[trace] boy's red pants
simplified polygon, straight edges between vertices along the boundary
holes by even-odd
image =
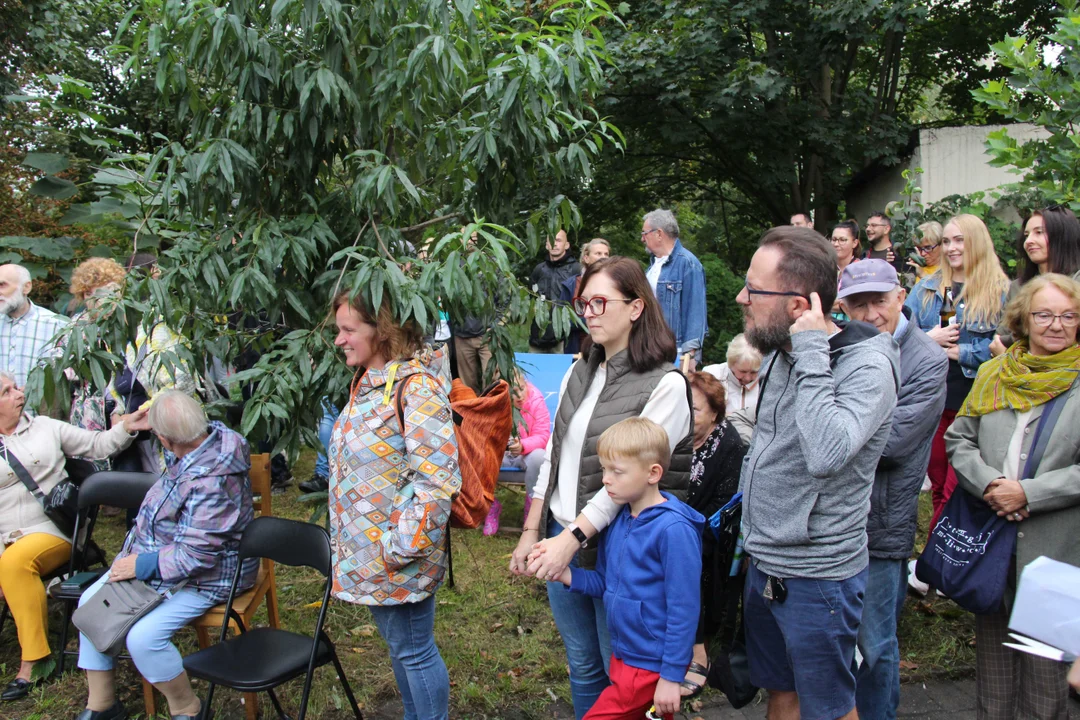
[[[659,673],[635,668],[627,665],[613,655],[610,661],[609,675],[611,683],[601,694],[590,710],[585,715],[584,720],[641,720],[652,706],[657,683],[660,678]],[[673,715],[664,715],[664,720],[673,720]]]

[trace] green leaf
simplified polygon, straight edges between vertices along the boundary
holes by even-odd
[[[261,417],[261,413],[257,411],[257,408],[261,408],[261,404],[257,402],[251,402],[246,405],[243,413],[241,425],[241,434],[247,436],[251,434]]]
[[[62,200],[70,198],[74,196],[78,193],[78,187],[72,182],[68,180],[59,178],[50,175],[38,179],[31,187],[29,191],[32,194],[57,200]]]
[[[416,203],[420,203],[420,196],[416,188],[404,170],[399,167],[395,166],[394,169],[399,181]]]
[[[412,299],[412,314],[421,328],[427,328],[428,322],[427,310],[423,299],[419,296],[414,296]]]
[[[64,155],[53,153],[42,153],[32,152],[27,154],[22,163],[23,165],[35,168],[51,175],[54,175],[68,169],[69,163],[67,159]]]
[[[89,224],[99,222],[102,218],[102,214],[94,213],[91,209],[91,204],[72,204],[65,213],[59,220],[59,225],[84,224]]]

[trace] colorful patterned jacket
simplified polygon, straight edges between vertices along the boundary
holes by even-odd
[[[168,588],[185,578],[189,581],[185,589],[196,589],[218,603],[226,601],[237,565],[239,543],[243,530],[255,518],[249,473],[250,463],[248,444],[242,436],[216,421],[209,424],[210,434],[197,449],[178,459],[168,453],[168,469],[148,491],[119,557],[136,554],[136,577],[145,580],[157,580],[159,587]],[[241,591],[253,585],[257,576],[259,560],[254,558],[246,562],[239,586]]]
[[[449,403],[450,377],[444,348],[435,351],[426,346],[412,359],[388,363],[383,370],[368,369],[358,381],[352,397],[335,424],[329,448],[330,475],[329,508],[333,553],[334,597],[349,602],[370,605],[393,605],[418,602],[433,594],[443,579],[446,565],[446,529],[449,522],[451,501],[461,485],[457,446]],[[403,434],[397,415],[395,397],[402,382]]]

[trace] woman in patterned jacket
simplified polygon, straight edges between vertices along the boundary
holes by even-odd
[[[435,592],[443,578],[447,562],[446,535],[452,498],[461,486],[457,447],[449,402],[450,377],[444,354],[422,345],[423,331],[412,321],[400,325],[393,317],[387,300],[373,315],[359,298],[345,292],[334,298],[333,307],[338,333],[334,343],[342,349],[347,365],[357,370],[348,402],[335,423],[329,448],[329,508],[333,550],[334,596],[340,600],[367,605],[388,648],[407,720],[436,720],[448,717],[449,676],[434,640]]]

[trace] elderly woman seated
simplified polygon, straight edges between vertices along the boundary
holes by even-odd
[[[149,411],[149,424],[167,452],[168,468],[146,495],[134,525],[109,572],[85,592],[81,603],[85,602],[107,582],[118,582],[137,578],[148,582],[163,594],[184,579],[188,583],[133,625],[127,636],[127,648],[138,671],[166,697],[173,720],[197,717],[201,705],[183,668],[181,655],[170,639],[177,630],[226,600],[236,567],[240,535],[255,515],[248,472],[250,467],[248,444],[241,436],[218,422],[209,422],[198,401],[179,391],[165,391],[157,396]],[[79,667],[87,671],[89,694],[87,707],[76,720],[115,720],[128,717],[124,706],[116,699],[114,687],[114,659],[97,651],[84,634],[80,636]],[[245,564],[240,589],[253,585],[259,565],[256,558]]]
[[[23,698],[30,692],[33,666],[50,655],[47,631],[46,591],[40,575],[54,571],[68,561],[71,549],[70,538],[46,516],[41,504],[21,480],[15,468],[19,465],[25,468],[31,479],[46,497],[65,477],[65,455],[103,459],[128,446],[138,430],[147,428],[145,411],[114,419],[113,429],[102,432],[88,431],[64,422],[41,416],[32,417],[23,413],[24,395],[11,375],[0,372],[0,596],[5,600],[16,625],[21,651],[22,662],[16,677],[0,694],[0,699],[7,701]]]

